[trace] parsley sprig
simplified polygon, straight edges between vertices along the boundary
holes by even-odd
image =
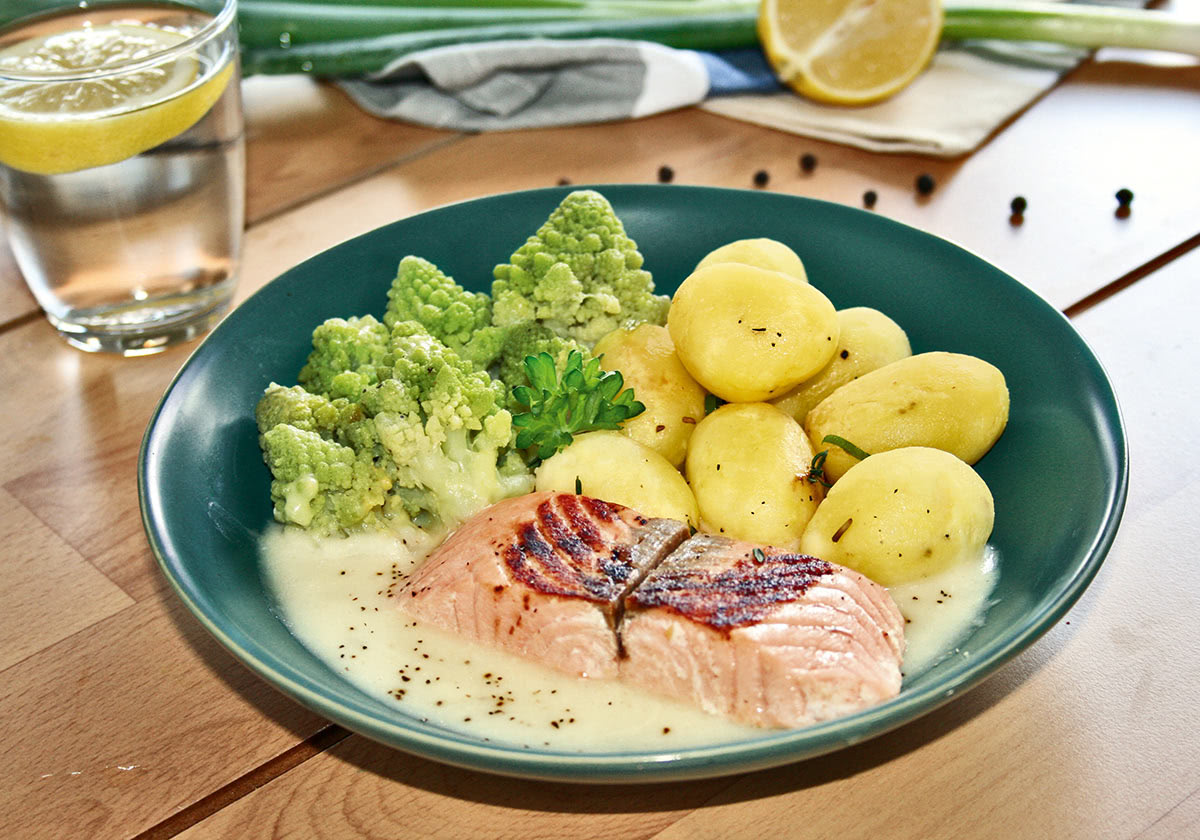
[[[645,411],[644,404],[636,400],[632,389],[622,390],[624,383],[619,371],[601,371],[599,359],[592,358],[585,365],[580,351],[571,351],[559,378],[553,357],[546,352],[525,357],[525,371],[530,385],[513,387],[513,397],[527,412],[514,414],[512,424],[519,430],[514,444],[519,450],[535,446],[537,460],[547,459],[571,443],[575,434],[596,430],[618,430],[623,422]]]

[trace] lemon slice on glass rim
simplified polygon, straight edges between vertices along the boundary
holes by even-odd
[[[758,32],[765,54],[781,81],[799,93],[819,101],[843,105],[863,105],[892,96],[914,79],[928,63],[938,44],[944,18],[940,0],[763,0],[758,17]]]
[[[154,56],[186,42],[192,33],[131,23],[112,23],[32,38],[0,50],[0,162],[13,168],[38,174],[58,174],[119,162],[154,147],[186,131],[203,117],[224,91],[234,70],[232,61],[206,79],[196,54]]]

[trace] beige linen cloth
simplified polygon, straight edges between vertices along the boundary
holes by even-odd
[[[710,98],[700,105],[703,109],[732,118],[794,133],[875,151],[950,157],[963,155],[980,146],[993,132],[1047,91],[1085,56],[1087,51],[1053,45],[985,43],[942,46],[928,69],[903,91],[887,101],[871,106],[849,108],[812,103],[788,91],[754,94],[737,94]]]

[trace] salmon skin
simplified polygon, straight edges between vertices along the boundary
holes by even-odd
[[[584,496],[543,492],[502,501],[475,515],[446,540],[410,578],[399,594],[402,609],[421,621],[581,677],[617,679],[760,727],[795,727],[842,716],[889,699],[899,693],[904,642],[903,617],[885,589],[860,574],[816,558],[705,534],[691,536],[685,523],[647,518],[629,508]]]
[[[485,509],[456,530],[410,578],[400,596],[402,608],[419,620],[580,676],[612,678],[618,675],[617,629],[626,596],[654,566],[688,537],[687,525],[668,519],[649,519],[628,508],[585,496],[544,492],[509,499]]]
[[[900,669],[904,647],[903,616],[884,588],[858,573],[815,558],[716,536],[697,534],[659,564],[629,597],[620,631],[624,658],[619,666],[620,678],[648,690],[695,704],[709,712],[765,727],[796,727],[844,716],[898,695],[902,681]]]

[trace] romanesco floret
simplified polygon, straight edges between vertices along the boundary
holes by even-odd
[[[369,314],[360,318],[330,319],[316,328],[313,334],[313,350],[298,377],[299,382],[308,392],[334,397],[355,398],[366,387],[377,383],[391,363],[389,329]]]
[[[373,416],[376,433],[395,465],[394,484],[405,511],[418,525],[452,527],[489,504],[532,489],[532,477],[527,468],[515,471],[505,456],[512,439],[511,415],[504,407],[504,389],[485,372],[477,370],[413,321],[395,323],[391,340],[396,360],[392,376],[364,398],[364,405]],[[503,459],[507,468],[498,468]],[[410,410],[414,399],[418,408]]]
[[[653,282],[649,272],[642,270],[643,259],[607,200],[595,191],[581,190],[570,193],[542,226],[511,258],[511,262],[494,268],[492,323],[503,327],[534,319],[559,334],[590,345],[617,328],[639,322],[665,323],[670,298],[653,294]]]
[[[381,510],[392,484],[384,469],[369,457],[311,431],[281,422],[261,435],[264,455],[274,477],[271,490],[276,519],[297,524],[321,533],[329,533],[356,526]]]
[[[339,430],[363,418],[363,412],[359,405],[342,398],[331,400],[322,395],[311,393],[299,386],[285,387],[272,382],[255,408],[256,421],[261,435],[280,424],[285,424],[328,438],[334,437]]]
[[[389,328],[402,321],[416,321],[438,340],[456,350],[466,344],[478,330],[491,323],[492,305],[490,297],[485,294],[469,292],[427,260],[411,255],[403,258],[399,264],[396,276],[388,292],[388,305],[383,321]]]

